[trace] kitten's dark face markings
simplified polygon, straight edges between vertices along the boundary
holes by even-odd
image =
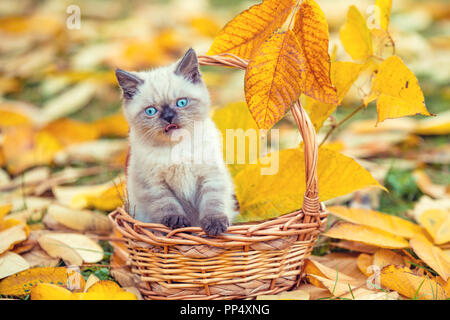
[[[166,98],[150,105],[142,105],[142,111],[136,114],[130,124],[142,136],[147,139],[151,138],[158,142],[162,143],[170,141],[170,133],[174,130],[181,128],[190,129],[194,127],[194,122],[204,120],[208,112],[199,100],[191,97],[178,97],[175,99],[170,99]],[[186,80],[194,84],[198,84],[202,81],[196,54],[193,49],[189,49],[184,56],[176,66],[174,72],[177,75],[181,76]],[[116,76],[126,101],[131,101],[145,81],[134,74],[120,69],[116,69]]]

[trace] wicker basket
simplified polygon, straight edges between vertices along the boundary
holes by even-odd
[[[294,288],[299,285],[305,260],[310,254],[317,236],[325,225],[328,214],[318,200],[317,171],[317,146],[315,130],[300,103],[296,101],[291,110],[304,141],[306,180],[306,190],[302,209],[261,223],[249,223],[230,226],[225,234],[215,237],[209,237],[198,227],[191,227],[172,230],[162,224],[143,223],[132,218],[124,209],[120,208],[110,214],[110,218],[116,228],[126,240],[132,272],[140,276],[139,290],[145,299],[169,300],[174,299],[242,299],[251,298],[264,294],[274,294]],[[216,56],[200,56],[199,60],[202,65],[214,65],[246,68],[247,61],[229,54]]]

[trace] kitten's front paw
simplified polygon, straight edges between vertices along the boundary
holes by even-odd
[[[183,215],[176,214],[172,214],[163,217],[161,223],[167,226],[172,229],[187,227],[191,226],[191,224],[187,218]]]
[[[220,234],[226,231],[229,225],[229,222],[227,216],[221,214],[217,214],[215,215],[207,215],[203,218],[201,219],[200,224],[202,228],[208,235],[212,235],[215,236]]]

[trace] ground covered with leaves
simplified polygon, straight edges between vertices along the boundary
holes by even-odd
[[[229,68],[202,67],[203,77],[211,92],[213,120],[224,134],[227,129],[277,129],[279,133],[279,151],[272,138],[272,152],[278,154],[279,170],[275,175],[259,175],[264,164],[230,164],[241,209],[238,222],[268,219],[300,208],[305,186],[304,157],[300,135],[288,107],[292,100],[279,102],[267,88],[289,87],[295,99],[298,95],[316,130],[320,144],[318,165],[319,195],[330,213],[327,229],[317,242],[312,255],[305,263],[305,279],[297,290],[261,299],[450,299],[450,144],[449,78],[450,52],[449,37],[450,11],[445,1],[394,0],[391,9],[389,1],[281,1],[284,7],[273,8],[271,0],[253,9],[254,15],[237,15],[259,1],[182,0],[146,2],[80,0],[75,3],[81,10],[80,29],[67,28],[67,9],[74,2],[52,0],[40,1],[25,0],[0,2],[0,297],[19,299],[139,299],[138,280],[127,264],[128,254],[121,235],[114,230],[107,214],[122,205],[126,197],[124,167],[128,146],[127,142],[128,126],[122,114],[120,92],[114,76],[114,69],[137,70],[168,64],[181,57],[189,46],[200,54],[230,52],[251,61],[246,72]],[[261,23],[246,23],[258,16],[258,10],[267,10],[272,31],[248,30],[256,35],[244,45],[238,43],[243,36],[229,37],[237,29]],[[277,64],[280,56],[286,56],[307,71],[301,81],[284,78],[282,72],[292,70],[289,63]],[[263,40],[286,21],[283,32]],[[282,53],[284,45],[295,48],[295,54]],[[319,26],[314,37],[310,37],[308,26]],[[245,150],[249,160],[251,150]]]

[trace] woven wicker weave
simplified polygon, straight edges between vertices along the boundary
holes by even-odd
[[[297,287],[301,279],[304,261],[310,254],[317,236],[325,225],[328,214],[318,201],[317,170],[317,160],[318,148],[314,127],[298,101],[290,108],[304,141],[306,180],[306,189],[302,209],[264,222],[233,225],[221,236],[209,237],[198,227],[191,227],[172,230],[161,224],[144,223],[133,219],[124,209],[120,208],[110,214],[111,221],[126,240],[132,272],[140,276],[139,288],[143,298],[164,300],[177,299],[243,299],[265,294],[274,294]],[[199,60],[202,65],[230,66],[246,69],[247,61],[230,54],[214,56],[200,56]]]

